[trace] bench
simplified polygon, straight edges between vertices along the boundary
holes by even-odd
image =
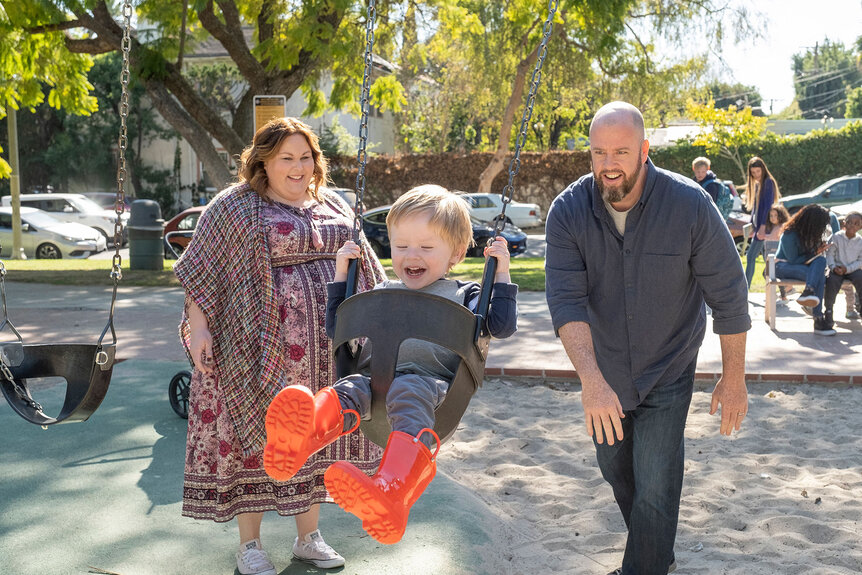
[[[794,286],[805,286],[805,280],[777,279],[775,273],[775,255],[774,251],[770,252],[767,248],[767,270],[765,291],[766,295],[765,300],[765,309],[764,318],[772,330],[776,330],[776,309],[778,297],[778,287],[783,286],[787,287]]]

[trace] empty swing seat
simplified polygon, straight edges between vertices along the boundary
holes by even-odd
[[[360,428],[369,439],[384,448],[391,432],[386,411],[386,397],[395,373],[398,353],[402,342],[409,339],[425,340],[439,345],[457,354],[462,359],[444,401],[436,410],[434,430],[443,443],[453,435],[472,396],[481,385],[490,336],[480,333],[480,317],[474,314],[464,306],[443,297],[407,289],[373,290],[350,296],[338,308],[333,347],[336,359],[336,368],[339,379],[356,372],[361,349],[351,350],[351,341],[366,336],[372,343],[373,349],[370,362],[372,395],[371,418],[361,422]]]
[[[13,384],[4,377],[0,377],[3,394],[13,410],[30,423],[41,425],[82,421],[87,420],[103,401],[109,386],[115,355],[115,344],[22,344],[18,342],[0,343],[0,351],[3,355],[3,360],[24,395],[20,395]],[[33,399],[27,386],[27,379],[61,377],[66,380],[66,393],[63,406],[57,417],[50,417],[44,414]]]

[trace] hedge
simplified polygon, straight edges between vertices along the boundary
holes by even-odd
[[[838,176],[862,172],[862,122],[854,122],[840,129],[818,130],[802,136],[779,136],[769,133],[758,142],[741,150],[743,162],[755,154],[763,158],[785,196],[809,191],[827,180]],[[367,177],[365,206],[372,207],[391,203],[399,196],[415,185],[435,183],[454,190],[475,191],[478,185],[478,177],[491,160],[492,153],[445,153],[441,154],[383,156],[369,156],[366,172]],[[520,168],[514,182],[514,200],[539,204],[545,214],[555,196],[571,183],[590,171],[589,153],[585,151],[551,151],[543,153],[522,152]],[[682,142],[672,146],[651,149],[650,155],[656,165],[690,177],[692,158],[707,155],[702,147]],[[355,157],[335,157],[330,160],[333,179],[338,186],[354,188],[357,169]],[[739,187],[744,183],[738,169],[730,160],[711,155],[713,170],[723,179],[733,180]],[[492,191],[501,193],[509,177],[504,169],[493,181]]]

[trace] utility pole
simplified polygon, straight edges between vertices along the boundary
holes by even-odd
[[[26,259],[22,245],[22,230],[20,214],[20,181],[18,155],[17,130],[17,114],[15,108],[7,104],[7,123],[9,147],[10,164],[12,171],[10,182],[12,211],[12,220],[13,242],[11,256],[12,259]]]

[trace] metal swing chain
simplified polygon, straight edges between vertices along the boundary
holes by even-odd
[[[118,141],[117,193],[114,209],[116,216],[114,228],[114,240],[115,252],[112,259],[112,268],[110,276],[113,281],[113,289],[108,321],[99,338],[98,343],[100,347],[106,334],[110,329],[114,345],[117,341],[113,321],[118,286],[122,276],[122,257],[120,251],[123,235],[122,215],[125,211],[125,185],[127,174],[125,154],[128,142],[127,131],[127,123],[129,112],[130,52],[131,46],[131,18],[133,9],[131,0],[125,0],[122,7],[123,21],[123,34],[121,46],[122,54],[120,113],[121,126]],[[96,360],[97,364],[104,365],[110,360],[104,351],[99,351]]]
[[[370,82],[372,69],[374,38],[374,22],[376,13],[375,0],[368,0],[368,5],[366,23],[366,40],[364,56],[364,69],[360,100],[361,116],[359,131],[359,147],[357,155],[358,169],[356,180],[357,199],[355,207],[354,228],[353,242],[359,243],[362,215],[364,211],[364,195],[366,184],[366,174],[367,154],[366,150],[368,137],[368,117]]]
[[[508,181],[501,194],[501,198],[503,206],[500,214],[495,218],[494,237],[498,236],[505,226],[505,211],[508,204],[512,201],[514,193],[513,181],[520,168],[520,154],[527,138],[527,128],[531,118],[536,95],[541,79],[541,70],[547,54],[548,43],[553,30],[553,20],[558,7],[559,0],[549,0],[548,9],[549,13],[543,27],[543,38],[540,45],[537,60],[531,78],[530,89],[521,122],[515,148],[515,152],[508,169]]]

